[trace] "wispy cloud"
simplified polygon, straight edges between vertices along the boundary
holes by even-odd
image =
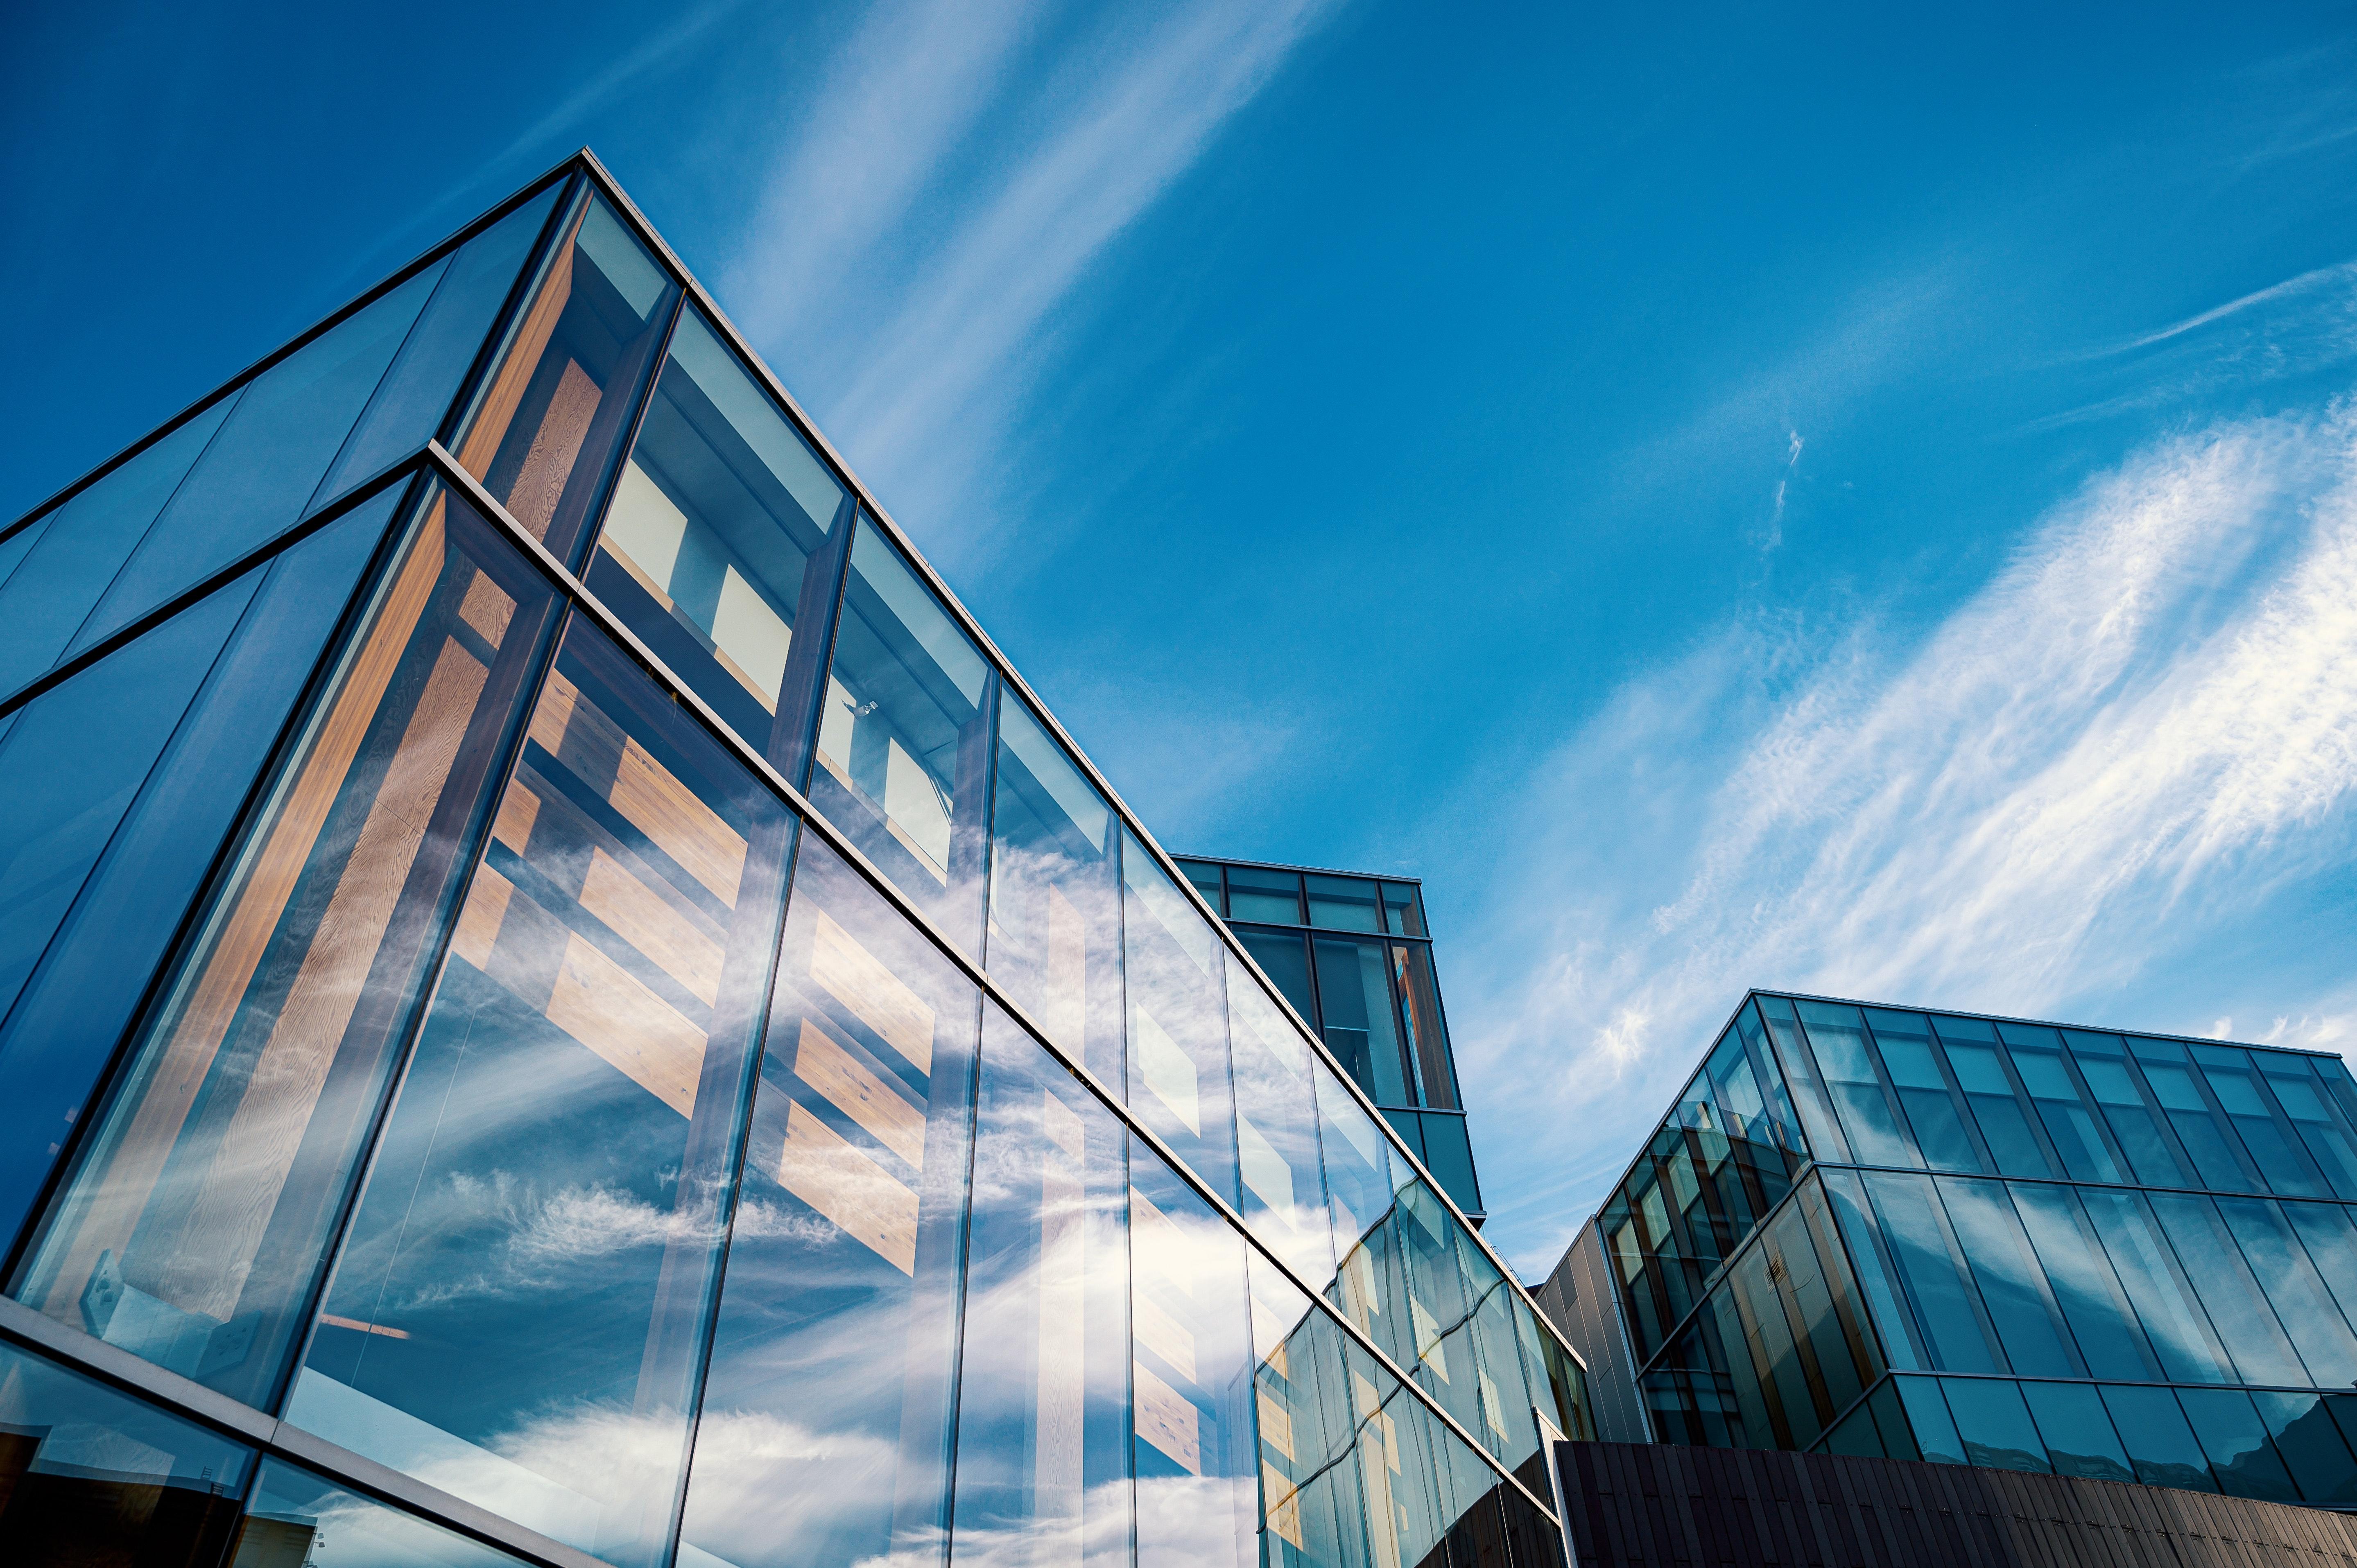
[[[786,156],[730,285],[750,330],[791,366],[809,366],[833,384],[815,397],[829,433],[930,544],[952,558],[1002,533],[990,499],[1011,465],[1006,442],[1057,309],[1090,264],[1192,166],[1234,113],[1252,100],[1339,0],[1195,0],[1106,22],[1064,16],[1040,0],[960,5],[942,0],[889,0],[830,66],[803,136]]]
[[[1541,768],[1511,822],[1519,846],[1483,903],[1501,917],[1469,943],[1476,972],[1451,988],[1495,1190],[1511,1200],[1494,1224],[1526,1268],[1542,1269],[1750,983],[2049,1015],[2143,983],[2289,886],[2349,861],[2357,774],[2357,411],[2344,403],[2319,415],[2226,422],[2145,448],[2041,521],[2005,569],[1929,633],[1910,639],[1854,606],[1836,634],[1786,618],[1730,628],[1671,668],[1632,682]],[[2312,1015],[2270,1033],[2323,1042],[2346,1026],[2347,997],[2285,997]],[[2115,1020],[2206,1030],[2215,1008],[2185,1017]]]

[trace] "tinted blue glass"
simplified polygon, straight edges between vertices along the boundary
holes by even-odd
[[[1945,1370],[1989,1373],[2005,1370],[1984,1335],[1973,1284],[1965,1278],[1949,1244],[1929,1178],[1879,1173],[1867,1178],[1877,1208],[1932,1348],[1935,1365]]]
[[[59,512],[54,510],[27,523],[0,541],[0,588],[4,588],[32,547],[39,541]]]
[[[521,1568],[522,1561],[349,1489],[274,1457],[264,1462],[241,1526],[231,1568]]]
[[[2357,1339],[2305,1249],[2296,1238],[2279,1205],[2261,1199],[2221,1197],[2216,1205],[2309,1372],[2311,1381],[2322,1386],[2349,1387],[2357,1384]]]
[[[2048,1281],[2090,1372],[2096,1377],[2157,1380],[2162,1372],[2136,1323],[2136,1316],[2070,1187],[2020,1182],[2010,1187],[2015,1207],[2032,1241]]]
[[[1950,1028],[1989,1027],[1978,1020],[1937,1020],[1949,1065],[1964,1093],[1987,1149],[1999,1172],[2009,1176],[2040,1176],[2055,1175],[2032,1128],[2029,1113],[2017,1094],[1996,1045],[1973,1036],[1950,1037]]]
[[[2172,1390],[2147,1386],[2103,1385],[2100,1393],[2135,1467],[2137,1480],[2143,1484],[2214,1492],[2218,1489],[2202,1447],[2189,1425]]]
[[[2020,1385],[2054,1470],[2059,1474],[2128,1483],[2136,1477],[2095,1387],[2085,1383],[2027,1382]]]
[[[1755,1079],[1763,1092],[1767,1113],[1775,1126],[1775,1141],[1792,1153],[1805,1155],[1809,1151],[1788,1085],[1777,1068],[1774,1051],[1769,1043],[1757,1004],[1749,1004],[1738,1014],[1735,1027],[1744,1042]]]
[[[1321,1058],[1312,1058],[1311,1071],[1319,1116],[1320,1142],[1329,1202],[1333,1213],[1335,1253],[1341,1267],[1362,1238],[1383,1223],[1392,1209],[1395,1186],[1410,1178],[1405,1163],[1396,1160],[1388,1139]]]
[[[2298,1385],[2312,1381],[2210,1199],[2192,1195],[2155,1193],[2151,1199],[2189,1279],[2192,1282],[2244,1381]]]
[[[73,498],[52,518],[0,592],[0,692],[13,692],[52,666],[98,602],[238,400],[234,393],[225,396]]]
[[[2309,1203],[2286,1203],[2282,1207],[2345,1319],[2357,1312],[2357,1234],[2348,1210],[2336,1204]]]
[[[1980,1466],[2046,1473],[2052,1468],[2018,1385],[2006,1380],[1942,1379],[1942,1386],[1970,1463]]]
[[[1135,836],[1124,829],[1121,872],[1125,896],[1122,930],[1128,1015],[1127,1103],[1135,1113],[1201,1177],[1232,1203],[1237,1200],[1235,1104],[1231,1077],[1224,983],[1227,956],[1215,930]]]
[[[2357,1501],[2357,1466],[2323,1399],[2318,1395],[2255,1390],[2251,1396],[2270,1437],[2304,1500],[2319,1503],[2346,1503]]]
[[[1334,1252],[1321,1165],[1310,1047],[1262,989],[1242,975],[1229,988],[1231,1041],[1236,1089],[1241,1211],[1260,1240],[1305,1276],[1321,1286],[1334,1272]]]
[[[2001,1182],[1944,1179],[1938,1183],[1960,1246],[1981,1289],[1982,1297],[2014,1371],[2030,1376],[2074,1376],[2083,1370],[2047,1294],[2043,1273],[2037,1264]]]
[[[563,187],[560,181],[466,243],[451,257],[423,312],[314,498],[314,505],[322,504],[438,434]]]
[[[2357,1197],[2357,1144],[2352,1144],[2347,1123],[2330,1102],[2329,1092],[2316,1076],[2307,1058],[2284,1053],[2261,1051],[2254,1053],[2273,1095],[2287,1115],[2336,1196],[2345,1198]]]
[[[1415,1104],[1410,1070],[1404,1056],[1399,1016],[1393,1004],[1387,950],[1383,944],[1318,937],[1313,942],[1321,1026],[1326,1044],[1367,1093],[1382,1106]]]
[[[1903,1377],[1895,1380],[1909,1426],[1922,1460],[1928,1462],[1962,1465],[1967,1463],[1964,1447],[1941,1392],[1941,1380],[1927,1378]]]
[[[1315,1026],[1318,1014],[1311,989],[1305,936],[1257,930],[1239,930],[1233,934],[1302,1019]]]
[[[310,537],[271,564],[226,649],[28,982],[0,1024],[0,1235],[14,1235],[68,1133],[86,1107],[97,1078],[232,822],[383,532],[396,498],[389,493]],[[168,661],[181,622],[206,617],[210,599],[123,650],[46,699],[65,698],[109,667],[154,655]],[[7,768],[5,743],[0,743],[0,793],[37,787],[42,769]],[[79,714],[57,757],[104,732],[102,713]],[[126,693],[134,705],[156,704],[181,672],[175,666],[152,684]],[[215,598],[236,601],[245,590],[234,586]],[[74,787],[87,790],[90,774],[76,773]]]
[[[1863,1020],[1855,1007],[1804,1001],[1798,1004],[1813,1056],[1838,1112],[1852,1151],[1861,1163],[1916,1166],[1924,1163],[1910,1140],[1902,1135],[1867,1046]]]
[[[1821,1160],[1844,1161],[1851,1157],[1830,1099],[1809,1048],[1803,1040],[1792,1001],[1781,996],[1762,996],[1758,1002],[1782,1078],[1789,1085],[1808,1147]]]
[[[2184,1047],[2172,1042],[2137,1040],[2131,1042],[2133,1053],[2146,1079],[2200,1175],[2199,1185],[2218,1190],[2248,1191],[2255,1186],[2238,1156],[2233,1140],[2218,1120],[2185,1058]]]
[[[1925,1162],[1938,1170],[1980,1172],[1983,1168],[1932,1046],[1928,1023],[1921,1015],[1867,1009],[1867,1018],[1882,1058]]]
[[[2117,1278],[2129,1297],[2166,1376],[2176,1381],[2226,1381],[2232,1378],[2224,1349],[2140,1194],[2082,1188],[2079,1193]]]
[[[2130,1164],[2136,1181],[2151,1185],[2181,1186],[2190,1184],[2125,1060],[2125,1048],[2115,1037],[2066,1031],[2075,1063],[2104,1113],[2108,1127]]]
[[[1426,1168],[1458,1208],[1471,1214],[1480,1214],[1482,1208],[1464,1116],[1427,1113],[1421,1117],[1424,1133],[1424,1156]]]
[[[2177,1396],[2202,1447],[2222,1489],[2231,1495],[2280,1501],[2299,1501],[2299,1496],[2273,1445],[2248,1394],[2239,1390],[2180,1390]]]
[[[1906,1307],[1903,1290],[1857,1175],[1853,1172],[1829,1172],[1820,1169],[1820,1178],[1853,1266],[1857,1271],[1860,1289],[1889,1363],[1895,1369],[1912,1369],[1927,1364],[1917,1329]]]
[[[264,372],[249,385],[214,439],[70,645],[76,650],[93,642],[253,549],[296,521],[440,277],[438,265],[404,284]]]
[[[2247,1053],[2233,1047],[2198,1047],[2194,1048],[2197,1068],[2271,1190],[2292,1197],[2323,1197],[2330,1192],[2307,1156],[2288,1122],[2278,1118]]]
[[[2060,1048],[2060,1036],[2052,1030],[2029,1029],[2009,1025],[2003,1027],[2011,1061],[2068,1176],[2082,1180],[2117,1182],[2123,1177],[2090,1106],[2083,1100]]]

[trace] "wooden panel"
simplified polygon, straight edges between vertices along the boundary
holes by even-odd
[[[652,843],[728,907],[735,906],[747,852],[746,841],[558,671],[552,671],[529,728],[531,736],[603,798]]]
[[[545,1011],[549,1020],[683,1116],[692,1116],[706,1044],[705,1034],[597,948],[576,934],[570,935]]]
[[[787,1133],[778,1175],[780,1185],[908,1276],[913,1276],[920,1202],[916,1194],[799,1103],[789,1103]]]
[[[1201,1475],[1200,1414],[1196,1407],[1142,1363],[1134,1363],[1135,1431],[1139,1435],[1192,1475]]]
[[[451,951],[480,971],[490,969],[490,955],[504,919],[513,884],[487,864],[479,867],[451,940]]]
[[[564,240],[531,308],[508,349],[499,373],[470,425],[467,437],[457,456],[460,463],[479,480],[487,476],[490,465],[527,389],[570,295],[574,248],[570,234]]]
[[[516,607],[516,601],[488,575],[479,568],[462,600],[459,609],[460,618],[481,636],[496,650],[502,642]]]
[[[544,540],[602,398],[601,388],[577,363],[568,359],[506,499],[507,510],[536,537]]]
[[[799,1078],[842,1111],[851,1120],[914,1168],[922,1168],[926,1126],[925,1113],[845,1050],[814,1021],[803,1019],[796,1049],[794,1070]]]
[[[703,933],[603,849],[593,846],[578,900],[583,907],[707,1005],[716,1005],[725,954],[723,947]]]
[[[1265,1388],[1256,1391],[1260,1436],[1263,1443],[1274,1447],[1289,1460],[1298,1460],[1293,1440],[1293,1426],[1289,1412],[1284,1403]]]
[[[935,1022],[934,1010],[826,913],[818,912],[810,971],[813,981],[837,999],[920,1071],[930,1076]]]
[[[504,793],[494,821],[493,837],[521,855],[524,855],[540,810],[541,798],[520,778],[511,782]]]

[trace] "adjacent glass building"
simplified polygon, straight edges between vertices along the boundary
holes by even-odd
[[[594,161],[581,155],[0,535],[0,1541],[9,1561],[783,1568],[849,1563],[1540,1567],[1562,1561],[1543,1443],[1588,1432],[1580,1367],[1418,1157],[1098,775]]]
[[[1437,979],[1419,880],[1227,860],[1181,858],[1178,865],[1297,1013],[1320,1037],[1462,1211],[1479,1227],[1484,1215]]]
[[[1756,993],[1746,999],[1668,1115],[1539,1294],[1587,1357],[1602,1434],[1609,1438],[1885,1455],[2112,1478],[2338,1508],[2357,1503],[2357,1083],[2336,1056]]]

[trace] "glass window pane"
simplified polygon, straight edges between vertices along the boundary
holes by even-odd
[[[1227,868],[1229,919],[1290,924],[1303,924],[1300,899],[1301,877],[1296,873],[1232,865]]]
[[[1357,878],[1313,875],[1306,876],[1309,925],[1348,930],[1379,931],[1384,929],[1379,913],[1376,883]]]
[[[2231,1376],[2222,1346],[2140,1194],[2078,1188],[2078,1195],[2102,1241],[2117,1279],[2128,1295],[2167,1379],[2183,1381],[2226,1381]]]
[[[558,181],[458,249],[313,501],[316,508],[422,446],[441,428],[564,188]]]
[[[0,994],[0,1234],[16,1235],[99,1079],[382,536],[400,496],[394,489],[293,546],[250,579],[199,604],[29,706],[0,749],[0,834],[8,862],[0,878],[0,949],[11,956]],[[149,719],[174,725],[116,825],[111,816],[142,764],[122,732]],[[219,658],[209,660],[193,628],[242,598],[246,606]],[[74,899],[49,930],[47,904],[19,880],[28,872]],[[170,695],[177,682],[205,680],[183,716]],[[73,876],[77,842],[95,861],[86,882]]]
[[[1270,1568],[1335,1568],[1367,1563],[1368,1522],[1359,1469],[1349,1458],[1356,1434],[1342,1335],[1336,1324],[1261,1258],[1250,1256],[1248,1262],[1255,1359],[1254,1399],[1259,1451],[1264,1559]]]
[[[268,1402],[304,1317],[320,1257],[391,1075],[481,816],[554,613],[547,584],[458,500],[430,491],[329,689],[288,756],[156,1008],[140,1028],[113,1101],[95,1128],[12,1292],[42,1311],[253,1404]]]
[[[1792,1002],[1781,996],[1762,996],[1758,1002],[1781,1075],[1788,1084],[1811,1152],[1823,1160],[1846,1160],[1851,1156],[1836,1120],[1829,1095],[1798,1026]]]
[[[1867,1017],[1876,1043],[1925,1161],[1936,1170],[1978,1172],[1983,1168],[1932,1044],[1928,1022],[1922,1015],[1868,1009]]]
[[[521,1560],[363,1496],[280,1459],[265,1460],[239,1531],[230,1568],[494,1568],[521,1564]]]
[[[1220,865],[1206,862],[1180,859],[1176,862],[1182,874],[1202,897],[1215,913],[1225,915]]]
[[[1001,696],[993,816],[987,956],[990,972],[1054,1043],[1111,1085],[1122,1082],[1122,1012],[1115,820],[1105,803],[1017,695],[1010,692]]]
[[[741,1568],[813,1568],[936,1548],[946,1523],[949,1444],[978,1000],[975,987],[835,854],[805,833],[796,867],[682,1525],[683,1558],[704,1552]]]
[[[612,456],[627,434],[640,388],[652,371],[678,295],[667,273],[602,198],[591,195],[569,212],[528,302],[516,313],[493,372],[478,394],[454,455],[516,519],[562,560],[573,563]]]
[[[1929,1178],[1878,1173],[1866,1179],[1923,1327],[1930,1337],[1935,1365],[1945,1370],[1987,1372],[2006,1370],[1985,1337],[1975,1292],[1951,1246]]]
[[[1393,1001],[1385,945],[1323,938],[1314,940],[1320,1019],[1326,1044],[1369,1095],[1383,1106],[1415,1104]]]
[[[1129,1456],[1125,1133],[1117,1119],[995,1004],[985,1007],[959,1398],[952,1561],[992,1565],[1013,1561],[1127,1565],[1132,1534]]]
[[[1394,944],[1390,950],[1401,1018],[1416,1069],[1423,1104],[1432,1109],[1455,1110],[1459,1107],[1451,1056],[1432,967],[1430,950],[1423,945]]]
[[[2329,1190],[2307,1156],[2288,1121],[2278,1117],[2247,1052],[2233,1047],[2195,1047],[2197,1069],[2239,1136],[2244,1148],[2256,1165],[2266,1186],[2275,1192],[2294,1197],[2329,1197]]]
[[[1964,1448],[1941,1392],[1942,1380],[1904,1376],[1895,1380],[1911,1434],[1924,1462],[1962,1465],[1967,1463]]]
[[[1304,1021],[1315,1026],[1318,1015],[1311,986],[1306,938],[1298,934],[1241,929],[1234,933],[1241,944]]]
[[[1334,1254],[1321,1166],[1310,1047],[1257,985],[1238,975],[1228,994],[1237,1111],[1241,1211],[1259,1239],[1306,1277],[1320,1283],[1333,1276]]]
[[[1474,1216],[1484,1212],[1463,1115],[1426,1113],[1421,1117],[1425,1162],[1435,1179],[1458,1208]]]
[[[827,547],[847,494],[779,408],[691,306],[682,314],[632,450],[622,466],[587,575],[587,584],[660,658],[749,744],[791,777],[798,775],[839,556]]]
[[[2117,1434],[2121,1437],[2141,1484],[2212,1492],[2219,1490],[2204,1454],[2171,1390],[2148,1386],[2103,1385],[2100,1391]]]
[[[2107,1125],[2131,1165],[2136,1181],[2149,1185],[2183,1186],[2190,1183],[2126,1061],[2125,1048],[2116,1037],[2067,1030],[2072,1058],[2104,1114]]]
[[[252,1451],[22,1350],[0,1345],[0,1533],[15,1563],[63,1565],[217,1563],[236,1527],[238,1502],[253,1461]]]
[[[2014,1372],[2035,1376],[2076,1376],[2083,1370],[2046,1288],[2046,1283],[2001,1182],[1945,1179],[1937,1182],[1959,1243],[1981,1291],[1982,1298]]]
[[[1142,1142],[1133,1138],[1130,1148],[1132,1273],[1132,1401],[1139,1568],[1214,1568],[1248,1563],[1255,1557],[1258,1467],[1252,1402],[1254,1396],[1243,1240]]]
[[[1122,871],[1126,895],[1123,926],[1129,1024],[1127,1102],[1133,1112],[1194,1171],[1232,1203],[1237,1199],[1235,1104],[1231,1085],[1223,985],[1223,954],[1218,935],[1137,840],[1124,829]]]
[[[558,650],[454,931],[447,961],[343,1248],[287,1417],[298,1425],[619,1564],[650,1564],[665,1552],[739,1133],[777,930],[793,822],[780,803],[596,630],[576,620]]]
[[[1846,1171],[1825,1171],[1820,1168],[1819,1176],[1848,1252],[1849,1264],[1858,1272],[1860,1286],[1889,1366],[1909,1370],[1929,1364],[1917,1328],[1908,1310],[1895,1262],[1874,1219],[1858,1174]]]
[[[2008,1025],[2002,1026],[2011,1060],[2067,1175],[2080,1180],[2115,1182],[2124,1179],[2089,1104],[2083,1100],[2060,1049],[2060,1036],[2052,1030],[2033,1030]]]
[[[1384,929],[1394,935],[1426,936],[1418,890],[1413,886],[1385,882],[1382,886],[1384,913]]]
[[[242,395],[234,392],[219,400],[69,500],[38,533],[21,563],[0,589],[0,692],[11,693],[53,667]]]
[[[2338,1204],[2288,1203],[2281,1206],[2345,1318],[2357,1310],[2357,1230],[2353,1230],[2349,1211]]]
[[[1423,1564],[1430,1560],[1445,1533],[1437,1481],[1433,1437],[1436,1425],[1400,1382],[1354,1342],[1344,1346],[1350,1398],[1356,1428],[1356,1454],[1350,1463],[1358,1474],[1372,1563],[1384,1568],[1393,1563]]]
[[[2277,1052],[2254,1052],[2277,1104],[2283,1109],[2334,1194],[2344,1198],[2357,1197],[2357,1144],[2352,1144],[2348,1126],[2330,1102],[2328,1091],[2315,1075],[2306,1058]]]
[[[2357,1465],[2321,1397],[2312,1394],[2253,1390],[2251,1396],[2268,1434],[2304,1500],[2313,1503],[2344,1503],[2357,1500]]]
[[[1384,1220],[1392,1208],[1396,1183],[1409,1178],[1404,1161],[1395,1165],[1391,1145],[1382,1131],[1323,1061],[1313,1058],[1311,1069],[1320,1121],[1320,1141],[1329,1203],[1333,1212],[1335,1250],[1339,1266],[1344,1266],[1362,1238]]]
[[[2010,1187],[2015,1208],[2026,1228],[2060,1308],[2074,1333],[2077,1348],[2093,1377],[2158,1380],[2164,1374],[2136,1323],[2135,1314],[2071,1187],[2057,1185],[2021,1183]]]
[[[2357,1385],[2357,1340],[2307,1251],[2294,1235],[2279,1205],[2261,1199],[2220,1197],[2216,1204],[2309,1374],[2309,1381],[2331,1388]]]
[[[70,644],[69,653],[89,647],[296,523],[447,265],[437,263],[255,378],[238,399],[223,424]]]
[[[5,587],[33,546],[41,539],[48,525],[62,511],[61,507],[25,523],[0,539],[0,587]]]
[[[2026,1382],[2020,1385],[2055,1471],[2061,1475],[2130,1483],[2136,1478],[2096,1388],[2087,1383]]]
[[[2179,1401],[2205,1452],[2221,1488],[2228,1495],[2282,1501],[2298,1501],[2299,1496],[2276,1451],[2248,1394],[2240,1390],[2186,1390],[2177,1391]]]
[[[1941,1383],[1971,1465],[2050,1474],[2051,1467],[2017,1383],[2003,1379],[1947,1379]]]
[[[1943,1033],[1948,1022],[1942,1019],[1943,1041],[1948,1062],[1965,1097],[1984,1142],[1999,1172],[2009,1176],[2043,1176],[2055,1175],[2041,1148],[2023,1102],[2017,1095],[1996,1046],[1967,1040],[1949,1040]]]
[[[1910,1140],[1902,1134],[1871,1058],[1857,1008],[1805,1001],[1797,1004],[1815,1060],[1837,1110],[1851,1149],[1862,1163],[1920,1167],[1923,1162]]]
[[[2245,1381],[2298,1385],[2311,1381],[2267,1301],[2233,1243],[2211,1200],[2194,1195],[2154,1193],[2150,1198],[2182,1265]]]
[[[2191,1069],[2185,1064],[2185,1047],[2175,1043],[2138,1039],[2131,1041],[2132,1054],[2201,1176],[2200,1185],[2218,1190],[2248,1191],[2257,1187],[2240,1156],[2233,1139],[2218,1119]]]
[[[910,899],[968,952],[980,951],[985,837],[984,811],[989,779],[991,707],[996,678],[972,642],[879,529],[863,518],[856,530],[822,711],[810,789],[812,800]]]

